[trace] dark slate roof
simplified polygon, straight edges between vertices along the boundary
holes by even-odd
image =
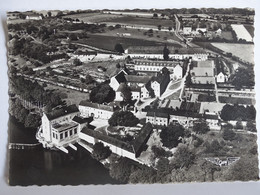
[[[147,83],[151,78],[151,76],[144,76],[130,75],[125,75],[125,78],[127,82],[134,83]]]
[[[85,118],[80,117],[76,116],[72,119],[72,120],[80,124],[89,123],[93,121],[93,117]]]
[[[122,70],[115,76],[115,79],[119,82],[117,83],[121,83],[126,82],[126,78],[125,77],[126,73]]]
[[[169,81],[169,75],[157,74],[157,76],[153,76],[151,79],[151,81],[156,81],[161,84],[162,83],[168,81]],[[168,85],[168,82],[167,83]]]
[[[143,145],[148,141],[149,137],[153,130],[152,124],[150,123],[148,123],[144,125],[140,131],[140,132],[137,136],[132,142],[132,144],[134,148],[135,152],[139,152]]]
[[[110,136],[103,134],[98,131],[92,130],[86,127],[84,128],[83,128],[81,132],[86,134],[94,138],[101,140],[118,147],[128,151],[134,153],[134,150],[132,145],[128,143],[122,141]]]
[[[79,111],[76,105],[74,104],[72,105],[63,107],[57,110],[54,110],[49,113],[46,113],[46,115],[49,120],[52,120],[60,117],[63,116],[67,115],[72,113],[79,112]]]
[[[169,118],[169,114],[168,113],[156,112],[147,112],[147,115],[145,116],[150,116],[155,117],[153,116],[158,117],[165,118]]]
[[[113,112],[114,110],[113,106],[105,105],[96,103],[92,103],[86,100],[84,100],[80,102],[79,105],[93,108],[104,110]]]

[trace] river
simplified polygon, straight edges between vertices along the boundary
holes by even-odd
[[[90,153],[77,144],[78,151],[69,150],[69,154],[66,154],[60,151],[47,150],[40,147],[28,150],[9,150],[10,154],[9,168],[9,185],[20,185],[24,186],[31,185],[68,185],[91,184],[119,184],[121,183],[110,177],[109,172],[102,164],[91,157]],[[9,124],[9,130],[10,140],[14,141],[18,141],[19,137],[12,137],[18,132],[24,136],[20,138],[26,139],[26,134],[33,143],[32,135],[35,135],[35,130],[30,129],[31,133],[21,124],[17,122],[14,118],[10,117]],[[19,143],[24,143],[20,141]]]

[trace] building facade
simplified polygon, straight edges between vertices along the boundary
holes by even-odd
[[[105,105],[94,103],[89,102],[84,100],[80,102],[79,107],[80,115],[84,117],[92,117],[96,119],[103,119],[107,120],[111,117],[114,112],[114,110],[113,106]]]

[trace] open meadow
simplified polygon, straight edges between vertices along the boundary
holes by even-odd
[[[254,45],[252,44],[245,44],[227,43],[211,43],[213,46],[218,48],[224,51],[225,52],[229,52],[245,61],[252,63],[254,63]]]

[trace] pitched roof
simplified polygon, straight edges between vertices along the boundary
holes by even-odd
[[[104,110],[108,111],[113,112],[114,110],[113,106],[106,105],[95,103],[90,102],[86,100],[84,100],[80,102],[79,105],[82,106],[94,108],[102,110]]]
[[[127,75],[127,73],[123,70],[121,70],[115,77],[115,79],[119,82],[117,83],[121,83],[126,82],[125,75]]]
[[[101,140],[118,147],[128,151],[134,153],[134,150],[132,145],[126,142],[124,142],[113,137],[106,135],[103,134],[98,131],[92,130],[86,127],[84,128],[83,128],[81,132],[86,134],[97,139]]]
[[[144,76],[130,75],[125,75],[125,78],[127,82],[134,83],[144,83],[144,84],[148,82],[152,77],[150,76]]]
[[[79,112],[79,111],[76,105],[74,104],[72,105],[63,107],[59,109],[51,111],[52,112],[46,113],[47,118],[50,120],[52,120],[60,117],[63,116],[67,115],[72,113]]]
[[[80,117],[76,116],[72,119],[72,120],[80,124],[89,123],[92,121],[93,121],[93,117],[85,118]]]
[[[168,113],[156,112],[147,112],[147,115],[146,116],[158,117],[165,118],[169,118],[169,114]]]
[[[150,123],[146,123],[142,128],[140,131],[141,132],[137,135],[136,139],[133,140],[132,144],[134,148],[136,155],[139,156],[142,151],[142,146],[144,146],[148,140],[153,130],[152,124]]]

